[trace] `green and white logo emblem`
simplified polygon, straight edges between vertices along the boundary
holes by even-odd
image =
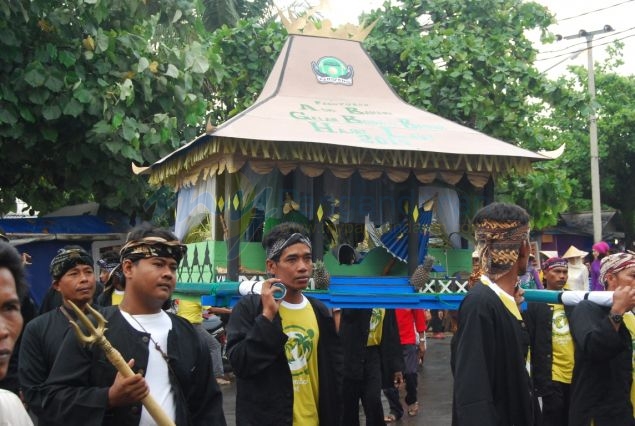
[[[311,62],[312,69],[319,83],[327,84],[326,83],[340,84],[349,86],[353,84],[353,74],[354,74],[352,66],[346,64],[338,58],[330,56],[321,57],[317,62]]]
[[[292,376],[308,373],[308,364],[314,349],[314,338],[315,334],[314,330],[310,329],[307,330],[298,326],[290,326],[285,328],[284,332],[289,337],[285,345],[285,353],[288,361]]]

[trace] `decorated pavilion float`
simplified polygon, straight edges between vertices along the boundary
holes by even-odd
[[[342,277],[366,277],[361,283],[368,283],[371,277],[400,277],[401,287],[390,287],[385,293],[416,292],[408,280],[430,252],[435,258],[434,268],[441,276],[417,285],[428,293],[463,291],[471,266],[470,219],[476,210],[492,199],[494,180],[512,170],[529,171],[533,162],[550,158],[493,138],[407,104],[397,96],[360,44],[373,27],[360,28],[349,25],[334,31],[326,21],[320,30],[305,19],[283,20],[290,34],[257,101],[248,109],[209,131],[149,167],[135,168],[135,172],[148,175],[151,185],[168,185],[178,192],[175,231],[189,246],[179,274],[180,291],[202,290],[221,293],[234,287],[214,284],[264,278],[265,255],[261,245],[262,235],[281,221],[300,221],[311,231],[315,260],[322,260],[334,283]],[[437,247],[428,249],[431,236]],[[363,286],[361,292],[372,292],[369,286]]]

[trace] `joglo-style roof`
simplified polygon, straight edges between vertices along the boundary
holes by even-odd
[[[385,173],[394,182],[404,181],[412,171],[420,182],[428,183],[438,179],[454,184],[465,174],[476,187],[482,187],[491,176],[513,169],[527,171],[533,161],[549,159],[544,156],[507,143],[407,104],[396,95],[359,42],[355,41],[298,35],[290,35],[257,101],[249,108],[210,132],[201,136],[147,168],[135,168],[135,173],[149,173],[151,184],[169,184],[176,188],[191,184],[210,175],[237,171],[246,166],[263,175],[276,168],[285,173],[298,168],[309,176],[320,176],[327,168],[339,177],[347,177],[358,171],[365,179],[376,179]]]

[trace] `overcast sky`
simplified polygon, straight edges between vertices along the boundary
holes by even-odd
[[[619,69],[620,73],[635,75],[635,22],[632,18],[635,14],[635,0],[536,0],[549,8],[556,16],[559,22],[551,27],[552,32],[566,36],[578,34],[581,28],[589,32],[602,29],[606,25],[612,26],[615,30],[609,33],[596,35],[593,39],[593,57],[595,61],[602,61],[606,56],[606,43],[616,39],[622,39],[625,45],[623,51],[625,64]],[[566,66],[573,64],[587,66],[587,51],[580,52],[576,58],[571,58],[573,52],[586,48],[586,38],[564,40],[547,45],[542,45],[539,41],[537,35],[530,34],[530,38],[535,39],[537,47],[541,52],[536,63],[537,68],[542,71],[548,70],[549,75],[553,77],[566,72]],[[323,14],[332,20],[335,25],[348,22],[356,23],[358,16],[362,11],[380,7],[384,0],[331,0],[331,12]],[[320,0],[310,0],[310,4],[318,4]],[[283,3],[287,0],[279,0]]]

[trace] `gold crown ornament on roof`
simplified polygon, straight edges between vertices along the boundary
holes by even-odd
[[[320,0],[319,5],[310,8],[301,15],[297,15],[288,8],[286,16],[278,7],[278,14],[288,33],[293,34],[316,36],[329,38],[362,41],[367,37],[378,21],[376,20],[368,25],[356,25],[348,23],[338,27],[333,27],[332,22],[328,19],[322,19],[323,12],[331,9],[328,0]]]

